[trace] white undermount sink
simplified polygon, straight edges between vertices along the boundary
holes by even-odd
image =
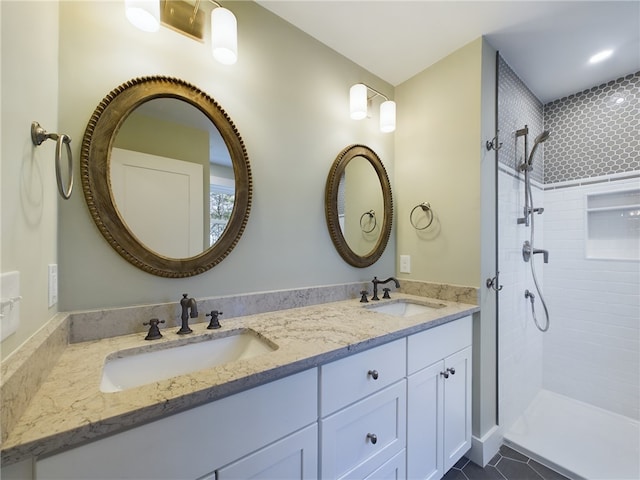
[[[437,309],[445,307],[445,304],[428,302],[421,302],[421,303],[405,301],[397,301],[395,302],[382,304],[374,306],[366,306],[365,308],[375,312],[401,317],[407,317],[417,315]]]
[[[158,345],[159,349],[149,351],[146,347],[114,353],[107,358],[103,368],[100,388],[101,392],[116,392],[201,370],[239,360],[253,357],[274,351],[279,347],[249,330],[240,330],[225,336],[215,336],[191,343],[181,343],[176,346]]]

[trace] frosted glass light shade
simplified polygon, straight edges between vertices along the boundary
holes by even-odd
[[[211,14],[211,30],[212,52],[215,59],[219,62],[226,65],[236,64],[237,60],[237,23],[236,18],[230,10],[222,7],[218,7],[213,10]]]
[[[159,30],[160,24],[160,0],[125,0],[125,13],[128,20],[136,27],[146,32],[155,32]]]
[[[350,89],[350,114],[351,118],[357,120],[364,119],[367,115],[367,89],[366,85],[362,84],[354,84]]]
[[[396,128],[396,103],[389,100],[382,103],[380,107],[380,130],[386,133],[393,132]]]

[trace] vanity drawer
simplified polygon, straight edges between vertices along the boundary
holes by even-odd
[[[406,445],[406,380],[403,380],[322,420],[321,421],[321,478],[326,479],[351,478],[364,478],[404,449]]]
[[[471,345],[472,343],[472,316],[467,316],[413,335],[408,337],[407,366],[409,375]]]
[[[320,409],[322,418],[335,411],[398,381],[406,375],[406,342],[404,338],[351,356],[325,365],[320,367],[321,397]]]

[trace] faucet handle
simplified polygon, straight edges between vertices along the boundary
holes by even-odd
[[[221,328],[221,324],[219,322],[218,316],[223,314],[223,312],[221,311],[214,310],[210,312],[212,313],[207,313],[206,315],[207,317],[211,317],[211,321],[207,327],[207,329],[217,329]]]
[[[368,298],[367,300],[368,291],[366,290],[364,290],[360,292],[361,296],[360,303],[368,303]]]
[[[162,338],[162,334],[160,333],[159,326],[158,328],[159,323],[165,323],[165,320],[161,320],[154,318],[149,320],[149,322],[144,322],[142,326],[150,326],[149,330],[144,340],[153,340],[157,339]]]
[[[383,288],[383,293],[384,291],[383,298],[384,299],[389,299],[391,298],[389,294],[390,290],[390,288]]]

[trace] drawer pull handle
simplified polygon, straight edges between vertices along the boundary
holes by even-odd
[[[368,434],[367,435],[367,440],[368,438],[371,442],[371,443],[375,445],[376,444],[378,439],[376,434],[372,434],[370,433]]]
[[[441,374],[445,379],[449,378],[449,372],[447,371],[443,371],[445,372],[440,372],[440,376]]]
[[[377,370],[369,370],[368,373],[374,380],[377,380],[379,378],[379,374]]]

